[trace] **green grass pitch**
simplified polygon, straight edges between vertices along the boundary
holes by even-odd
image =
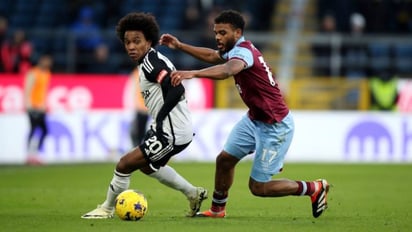
[[[94,164],[56,165],[35,167],[21,166],[0,166],[0,231],[99,231],[198,231],[277,231],[281,232],[290,231],[412,231],[412,165],[362,164],[308,164],[290,163],[285,165],[285,171],[277,177],[283,178],[311,180],[322,177],[327,179],[333,185],[329,193],[329,209],[318,219],[312,218],[309,197],[257,198],[250,194],[247,186],[251,163],[242,161],[237,167],[235,181],[230,193],[227,210],[227,217],[223,219],[199,218],[188,218],[184,216],[188,203],[183,195],[164,186],[139,172],[134,173],[130,187],[141,190],[148,199],[148,214],[139,222],[126,222],[116,218],[108,220],[86,220],[79,218],[82,214],[90,210],[103,201],[114,167],[114,163]],[[195,185],[202,185],[213,191],[214,163],[174,163],[170,164]],[[210,198],[204,202],[202,209],[210,207]]]

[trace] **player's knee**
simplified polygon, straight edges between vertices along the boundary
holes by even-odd
[[[126,169],[126,162],[125,157],[122,157],[118,162],[116,166],[116,170],[121,173],[125,173]]]
[[[255,196],[264,197],[266,196],[265,191],[265,183],[257,182],[252,179],[250,179],[249,184],[249,189],[251,193]]]
[[[224,151],[222,151],[216,158],[216,165],[220,168],[227,169],[231,169],[237,164],[238,160],[238,159],[233,156],[232,156]]]
[[[116,169],[118,172],[126,174],[127,173],[131,173],[131,165],[129,159],[129,155],[128,155],[130,152],[121,157],[116,166]]]
[[[224,164],[225,162],[225,158],[222,154],[221,152],[216,158],[216,163],[219,164]]]

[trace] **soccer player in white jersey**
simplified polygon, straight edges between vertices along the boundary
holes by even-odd
[[[286,179],[272,179],[272,176],[282,171],[284,159],[293,137],[294,129],[294,124],[292,116],[283,98],[274,76],[259,50],[249,41],[244,38],[243,34],[245,22],[240,13],[232,10],[220,12],[214,21],[214,31],[217,44],[217,50],[201,47],[196,47],[179,41],[176,37],[169,34],[163,34],[160,39],[160,43],[172,49],[177,49],[201,60],[216,65],[199,70],[179,71],[172,72],[172,81],[173,85],[179,85],[183,79],[189,79],[194,77],[220,80],[233,76],[240,95],[242,99],[249,109],[248,113],[235,125],[230,134],[223,149],[216,159],[215,183],[211,208],[203,212],[196,213],[200,217],[225,217],[229,190],[233,182],[235,166],[241,159],[255,151],[255,156],[248,184],[252,194],[261,197],[277,197],[293,195],[300,196],[306,195],[311,197],[312,215],[317,219],[327,207],[327,193],[329,189],[328,181],[322,179],[311,181],[297,181]]]
[[[129,13],[120,20],[116,28],[117,35],[122,42],[129,57],[138,64],[139,71],[140,85],[146,107],[150,115],[154,120],[141,145],[134,148],[123,156],[117,164],[107,192],[106,200],[95,209],[83,215],[82,218],[91,219],[113,218],[115,198],[123,191],[129,188],[131,174],[137,170],[156,179],[165,185],[183,193],[189,201],[190,209],[186,216],[194,216],[199,211],[202,201],[207,198],[207,190],[201,187],[195,187],[173,169],[166,164],[172,156],[182,151],[191,143],[193,136],[191,117],[185,97],[185,88],[180,84],[172,86],[170,75],[175,68],[171,61],[160,53],[154,48],[159,40],[159,28],[155,18],[150,13]]]

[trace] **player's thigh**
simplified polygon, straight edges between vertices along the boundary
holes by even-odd
[[[166,165],[171,157],[181,152],[188,147],[191,142],[184,144],[180,145],[166,144],[159,141],[156,136],[149,136],[139,147],[140,151],[141,151],[143,156],[146,160],[148,164],[153,171],[157,171],[161,167]],[[144,173],[148,174],[148,173],[143,170]]]
[[[270,124],[259,122],[256,123],[257,130],[256,131],[256,151],[251,176],[255,180],[259,182],[266,182],[271,180],[272,176],[280,172],[283,166],[284,159],[292,141],[294,130],[294,123],[291,114],[289,114],[279,123]]]
[[[252,153],[255,149],[255,132],[256,128],[254,122],[250,120],[246,114],[233,128],[230,133],[224,146],[224,151],[233,156],[239,159],[239,160],[243,158],[247,155]]]

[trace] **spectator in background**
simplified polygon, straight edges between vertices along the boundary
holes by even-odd
[[[362,36],[364,32],[366,24],[365,19],[363,15],[359,13],[353,13],[350,18],[350,25],[351,35],[354,36]]]
[[[354,42],[352,43],[343,44],[342,52],[343,60],[342,72],[346,77],[353,78],[360,78],[368,76],[368,70],[367,66],[368,60],[368,51],[366,42],[361,40],[364,35],[364,32],[366,24],[364,16],[359,13],[353,13],[350,18],[350,35]]]
[[[0,16],[0,46],[1,46],[6,42],[8,27],[8,21],[6,17]],[[2,61],[3,57],[1,55],[0,57],[0,72],[4,72],[4,68],[3,59]]]
[[[6,17],[0,16],[0,42],[2,43],[6,40],[8,28],[8,21]]]
[[[345,33],[350,31],[350,28],[348,19],[353,12],[357,11],[359,2],[371,2],[376,0],[355,1],[341,0],[336,1],[326,0],[317,0],[317,7],[320,18],[329,12],[333,12],[334,17],[337,31]],[[371,5],[370,10],[374,7]]]
[[[86,61],[87,55],[93,54],[95,50],[102,42],[102,38],[100,33],[100,29],[98,25],[94,20],[94,13],[92,8],[87,6],[83,6],[85,7],[80,8],[78,18],[71,27],[71,31],[75,39],[76,50],[77,56],[76,62],[77,62],[76,68],[78,72],[84,71],[86,66]]]
[[[314,75],[322,77],[330,77],[337,72],[333,70],[332,59],[334,52],[332,44],[332,37],[337,33],[336,28],[336,20],[333,14],[329,12],[323,16],[320,26],[321,26],[320,31],[321,34],[328,37],[328,42],[320,43],[313,45],[312,50],[315,56]]]
[[[22,30],[16,30],[13,34],[12,41],[6,41],[2,44],[1,49],[1,58],[4,72],[9,73],[25,73],[31,68],[32,45],[26,38],[26,33]]]
[[[397,108],[397,104],[399,96],[398,92],[398,88],[397,79],[392,75],[388,72],[384,72],[379,75],[374,76],[370,79],[369,84],[370,92],[371,110],[386,111],[395,111]]]
[[[92,59],[88,60],[90,63],[86,66],[85,67],[86,72],[91,73],[110,74],[114,74],[119,72],[118,67],[119,69],[119,62],[111,57],[110,54],[110,50],[109,48],[106,44],[102,43],[96,47],[94,51]]]
[[[187,6],[185,12],[185,19],[184,28],[182,29],[187,30],[196,29],[201,22],[203,18],[203,11],[201,2],[197,0],[187,0]]]
[[[29,117],[30,125],[30,130],[28,138],[28,151],[27,164],[41,164],[38,154],[43,146],[44,140],[48,132],[46,121],[46,98],[51,75],[51,69],[53,61],[51,56],[47,54],[44,54],[39,57],[37,64],[31,69],[27,73],[25,77],[24,94],[25,106]],[[34,144],[33,139],[36,129],[40,129],[40,137],[37,144]]]
[[[74,23],[71,28],[74,35],[76,39],[76,48],[81,52],[92,52],[102,41],[100,33],[100,29],[97,23],[94,22],[93,15],[93,9],[87,6],[82,8],[81,7],[78,18]]]

